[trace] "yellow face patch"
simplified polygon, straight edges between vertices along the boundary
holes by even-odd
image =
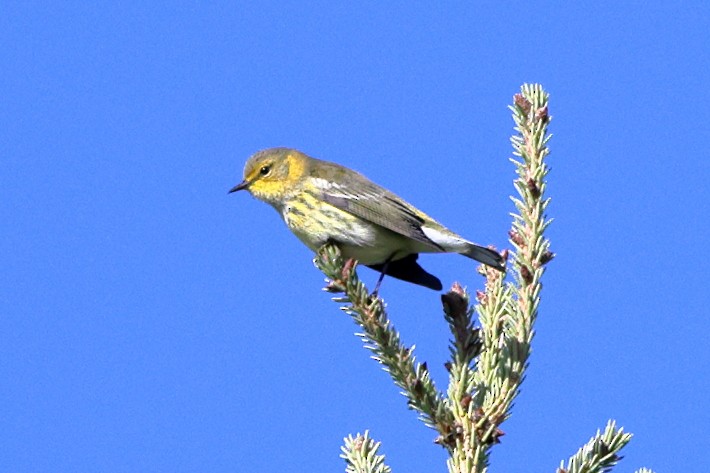
[[[306,173],[307,161],[304,157],[296,154],[291,153],[286,156],[286,160],[288,168],[288,173],[287,178],[289,182],[294,183],[298,182]]]
[[[279,155],[258,156],[252,161],[248,162],[245,168],[245,180],[250,183],[247,189],[254,197],[272,204],[279,202],[299,184],[306,170],[307,163],[302,157],[295,153],[286,153]]]

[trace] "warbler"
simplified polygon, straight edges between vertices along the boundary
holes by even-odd
[[[458,253],[500,270],[504,269],[504,258],[496,251],[474,244],[448,229],[395,194],[374,183],[361,174],[344,166],[310,157],[294,149],[280,147],[258,151],[247,160],[243,173],[243,181],[230,189],[229,193],[246,190],[254,197],[269,204],[277,210],[290,230],[311,250],[316,251],[328,241],[338,245],[344,257],[356,259],[362,264],[380,272],[377,289],[385,274],[409,282],[436,290],[443,289],[440,280],[423,269],[417,262],[419,253]]]

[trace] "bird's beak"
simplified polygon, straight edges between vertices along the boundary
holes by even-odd
[[[228,193],[231,193],[239,191],[245,189],[250,185],[250,181],[249,181],[245,179],[240,183],[230,189]]]

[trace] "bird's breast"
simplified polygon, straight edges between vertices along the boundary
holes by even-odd
[[[303,194],[287,201],[281,210],[283,219],[290,230],[305,244],[315,252],[323,245],[330,240],[339,244],[344,257],[357,259],[363,264],[374,264],[381,263],[391,257],[393,253],[399,253],[406,245],[406,238],[378,225],[353,215],[329,204],[309,194]]]

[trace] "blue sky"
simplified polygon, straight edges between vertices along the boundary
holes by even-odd
[[[552,471],[612,417],[635,435],[617,472],[648,466],[660,471],[702,471],[710,444],[707,256],[708,233],[710,12],[707,2],[602,2],[446,2],[435,7],[421,2],[244,2],[202,3],[26,2],[4,5],[0,23],[0,351],[0,470],[13,472],[256,471],[343,471],[338,449],[345,435],[370,428],[396,472],[445,471],[445,455],[383,372],[362,348],[354,325],[321,290],[323,277],[311,264],[312,254],[290,234],[273,210],[244,194],[228,195],[249,155],[264,147],[287,146],[353,167],[412,202],[457,232],[480,243],[506,247],[513,174],[509,141],[513,123],[506,107],[523,82],[541,82],[551,94],[552,132],[549,185],[552,248],[558,255],[547,271],[530,370],[491,462],[495,471]],[[436,292],[387,278],[381,291],[395,324],[444,389],[447,333]],[[456,255],[428,255],[421,262],[447,286],[457,279],[474,291],[482,284],[470,260]],[[360,275],[372,285],[377,274],[362,268]]]

